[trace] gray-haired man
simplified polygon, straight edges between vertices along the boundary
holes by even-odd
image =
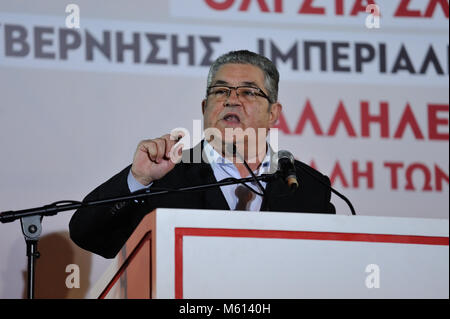
[[[279,74],[273,63],[265,57],[249,51],[242,50],[230,52],[221,56],[212,64],[208,75],[206,97],[201,102],[205,134],[205,139],[193,149],[185,152],[189,154],[200,152],[201,161],[182,161],[178,163],[171,156],[177,141],[167,134],[159,138],[141,141],[137,147],[132,164],[90,193],[84,200],[94,200],[122,195],[146,188],[178,188],[212,183],[228,177],[240,178],[249,176],[249,172],[243,162],[244,158],[256,176],[274,171],[273,153],[265,140],[267,135],[277,122],[282,108],[278,100],[278,90]],[[247,184],[256,191],[261,185],[265,190],[265,196],[256,195],[241,185],[231,185],[199,192],[183,193],[173,193],[156,197],[144,202],[129,202],[109,207],[89,208],[79,210],[74,214],[70,223],[71,238],[81,247],[108,258],[114,257],[145,215],[153,209],[162,207],[233,210],[334,213],[334,208],[330,201],[330,190],[316,180],[320,179],[329,184],[328,178],[301,162],[295,161],[297,177],[301,186],[293,193],[289,192],[288,186],[281,180],[256,185],[252,183]],[[236,153],[229,152],[229,145],[235,145]],[[310,174],[304,174],[302,168],[308,170]],[[311,174],[317,177],[312,179]]]

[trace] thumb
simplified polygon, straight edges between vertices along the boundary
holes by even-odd
[[[179,163],[181,161],[182,157],[182,152],[184,145],[185,144],[179,143],[178,143],[172,147],[169,154],[170,161],[175,164]]]

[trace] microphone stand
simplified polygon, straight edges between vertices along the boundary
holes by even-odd
[[[268,182],[278,178],[279,172],[271,174],[264,174],[260,176],[253,176],[239,179],[231,178],[227,178],[218,182],[202,185],[181,188],[179,189],[167,189],[154,191],[146,190],[145,192],[139,191],[129,195],[87,202],[69,201],[59,201],[51,204],[33,208],[15,211],[6,211],[0,213],[0,223],[9,223],[19,219],[21,220],[22,231],[26,242],[27,268],[28,269],[27,284],[27,299],[34,299],[35,281],[35,266],[36,260],[40,255],[37,249],[39,239],[42,232],[42,220],[44,216],[53,216],[60,212],[65,211],[73,210],[81,208],[92,207],[132,200],[141,200],[150,197],[176,192],[195,191],[199,191],[211,188],[230,185],[237,184],[262,180]]]

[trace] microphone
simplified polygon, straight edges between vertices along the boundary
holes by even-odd
[[[296,173],[294,163],[294,156],[288,151],[282,150],[277,153],[278,159],[278,170],[281,174],[281,176],[285,179],[291,190],[295,190],[299,185],[296,177]],[[300,169],[329,189],[335,194],[346,202],[350,209],[352,215],[356,215],[355,210],[349,199],[329,185],[320,179],[307,169],[300,164]]]
[[[295,191],[299,186],[297,179],[296,172],[294,165],[294,158],[290,151],[282,150],[277,153],[278,157],[278,171],[279,171],[291,190],[291,191]]]

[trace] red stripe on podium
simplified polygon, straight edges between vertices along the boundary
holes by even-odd
[[[186,236],[209,237],[226,237],[249,238],[265,238],[288,239],[311,240],[345,241],[358,242],[369,242],[388,243],[409,244],[434,245],[449,246],[449,237],[422,236],[408,235],[375,234],[359,233],[316,232],[302,231],[259,230],[245,229],[224,229],[202,228],[175,228],[175,299],[183,299],[183,238]]]

